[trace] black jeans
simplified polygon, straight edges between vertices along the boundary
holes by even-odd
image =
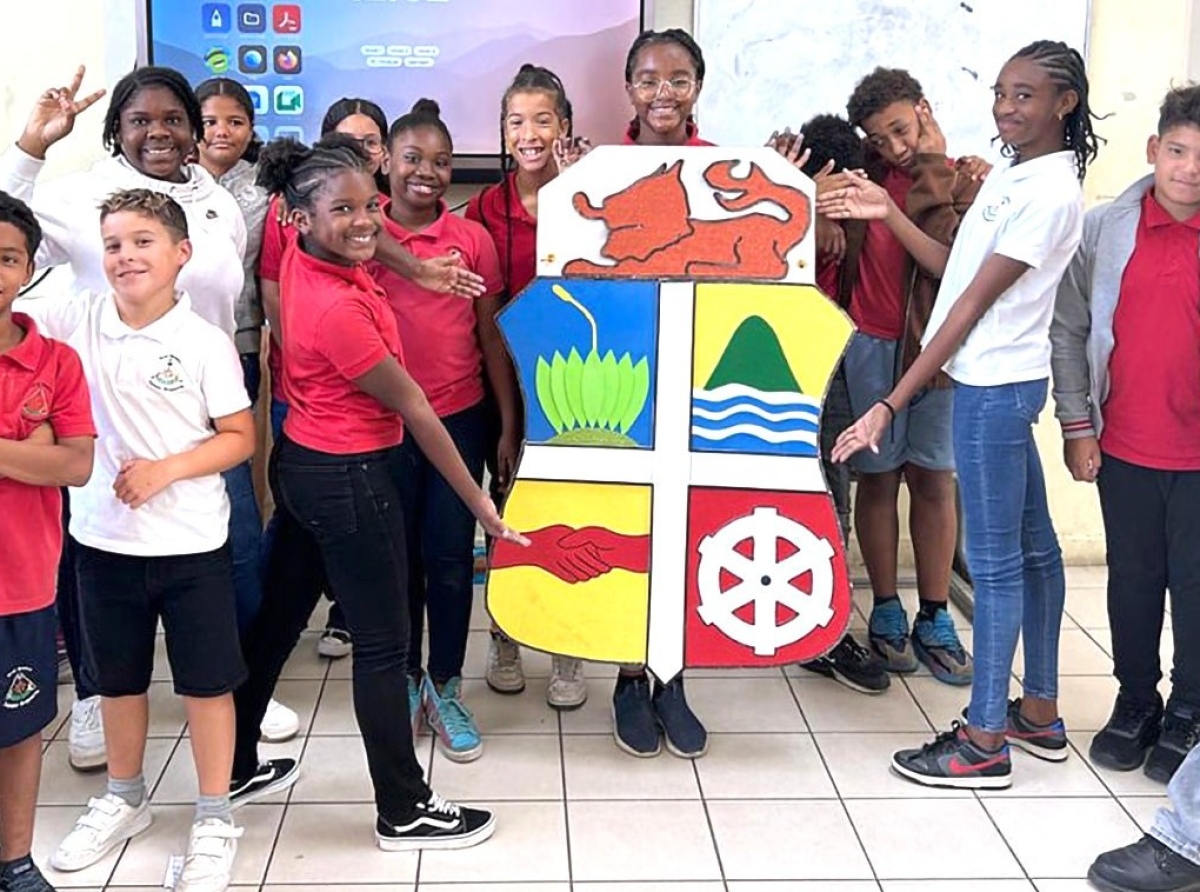
[[[353,699],[380,816],[396,823],[430,793],[414,750],[408,704],[406,671],[409,625],[404,519],[399,494],[403,460],[399,447],[359,455],[332,455],[307,449],[283,437],[272,452],[269,474],[278,521],[266,564],[263,604],[242,645],[251,677],[236,693],[237,734],[234,779],[250,777],[256,768],[259,727],[280,673],[328,582],[337,591],[353,640]]]
[[[415,675],[421,668],[421,642],[426,612],[429,625],[429,648],[428,671],[433,681],[440,684],[462,674],[472,609],[476,519],[410,436],[402,447],[405,460],[405,478],[402,490],[403,509],[407,524],[407,553],[409,557],[409,581],[410,631],[408,670]],[[474,480],[481,482],[488,443],[488,418],[483,403],[441,419]]]
[[[69,489],[63,488],[62,493],[62,507],[63,541],[57,577],[56,611],[69,663],[73,674],[76,700],[84,700],[99,695],[97,684],[91,679],[83,654],[83,646],[76,567],[76,544],[70,536],[68,531],[70,516]]]
[[[1171,702],[1200,709],[1200,472],[1181,472],[1147,469],[1104,454],[1098,482],[1107,542],[1108,608],[1113,643],[1114,673],[1124,693],[1140,700],[1153,700],[1161,674],[1159,652],[1166,592],[1170,589],[1174,646]]]

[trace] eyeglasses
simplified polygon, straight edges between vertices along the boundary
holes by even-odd
[[[693,92],[697,85],[697,81],[687,77],[677,77],[666,81],[657,79],[643,79],[633,83],[633,89],[638,96],[644,99],[652,99],[657,97],[661,92],[664,86],[668,87],[671,94],[678,98],[685,98]]]
[[[372,135],[364,137],[353,137],[363,148],[369,154],[374,155],[382,153],[384,149],[384,144],[382,139],[377,136]]]

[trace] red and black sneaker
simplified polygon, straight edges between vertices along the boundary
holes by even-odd
[[[962,723],[955,721],[950,730],[937,736],[933,742],[918,749],[899,751],[892,758],[892,769],[902,777],[926,786],[962,789],[1004,789],[1011,786],[1012,774],[1010,750],[1007,743],[995,751],[984,750],[970,740]]]
[[[1006,736],[1010,744],[1037,758],[1052,762],[1063,762],[1069,757],[1070,750],[1063,720],[1059,718],[1049,725],[1039,725],[1029,721],[1021,714],[1021,698],[1010,700],[1008,708]]]

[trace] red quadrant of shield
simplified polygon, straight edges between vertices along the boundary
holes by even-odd
[[[692,488],[689,497],[685,667],[749,667],[803,662],[820,657],[838,643],[848,626],[851,612],[851,593],[844,549],[832,499],[828,494],[703,488]]]

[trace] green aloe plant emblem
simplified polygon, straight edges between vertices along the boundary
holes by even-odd
[[[649,395],[650,379],[648,359],[644,356],[635,363],[627,351],[619,360],[611,349],[600,357],[597,324],[592,314],[561,285],[556,284],[551,287],[554,295],[580,312],[589,324],[591,331],[591,349],[585,358],[573,347],[565,358],[556,349],[550,361],[538,356],[535,383],[538,400],[544,414],[556,433],[548,442],[561,444],[613,446],[637,446],[628,433],[643,411]]]

